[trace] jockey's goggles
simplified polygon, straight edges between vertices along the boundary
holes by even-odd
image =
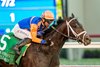
[[[45,22],[49,23],[49,24],[53,22],[55,20],[53,19],[45,19]]]

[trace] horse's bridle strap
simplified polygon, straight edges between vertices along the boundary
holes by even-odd
[[[76,33],[70,25],[71,22],[77,18],[73,18],[69,21],[66,21],[67,28],[68,34],[69,35],[66,35],[62,33],[53,26],[51,26],[55,31],[59,33],[65,37],[76,40],[79,40],[78,37],[83,34],[82,42],[83,41],[84,43],[84,38],[87,32],[85,31],[83,31],[78,34]],[[75,37],[71,37],[70,34],[69,30],[71,30],[73,34]]]
[[[78,38],[70,37],[62,33],[53,26],[51,26],[54,30],[64,36],[64,37],[76,40]]]
[[[76,38],[80,38],[78,37],[83,34],[82,42],[83,41],[84,43],[84,38],[87,33],[86,31],[83,31],[77,34],[70,25],[71,22],[77,18],[73,18],[69,21],[66,20],[67,29],[68,31],[68,36],[71,36],[69,34],[69,30],[71,30],[73,34]]]

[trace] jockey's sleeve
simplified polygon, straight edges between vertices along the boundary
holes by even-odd
[[[37,38],[37,34],[38,26],[35,24],[31,24],[31,29],[30,29],[32,40],[32,41],[37,43],[41,43],[41,40],[43,39]]]

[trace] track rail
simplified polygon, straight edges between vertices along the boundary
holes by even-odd
[[[60,67],[100,67],[100,65],[60,65]]]
[[[62,47],[65,48],[100,48],[100,42],[91,42],[91,44],[87,46],[82,45],[84,44],[80,44],[77,42],[65,42],[64,46]]]

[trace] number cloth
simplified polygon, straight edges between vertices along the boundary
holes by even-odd
[[[15,64],[15,61],[18,65],[19,63],[21,58],[25,52],[27,50],[28,46],[24,46],[21,50],[21,53],[17,60],[14,59],[16,54],[14,50],[13,49],[14,46],[18,43],[19,39],[18,39],[15,37],[14,37],[13,33],[8,33],[6,34],[2,35],[4,36],[0,36],[0,59],[4,60],[4,61],[9,63],[10,64]]]

